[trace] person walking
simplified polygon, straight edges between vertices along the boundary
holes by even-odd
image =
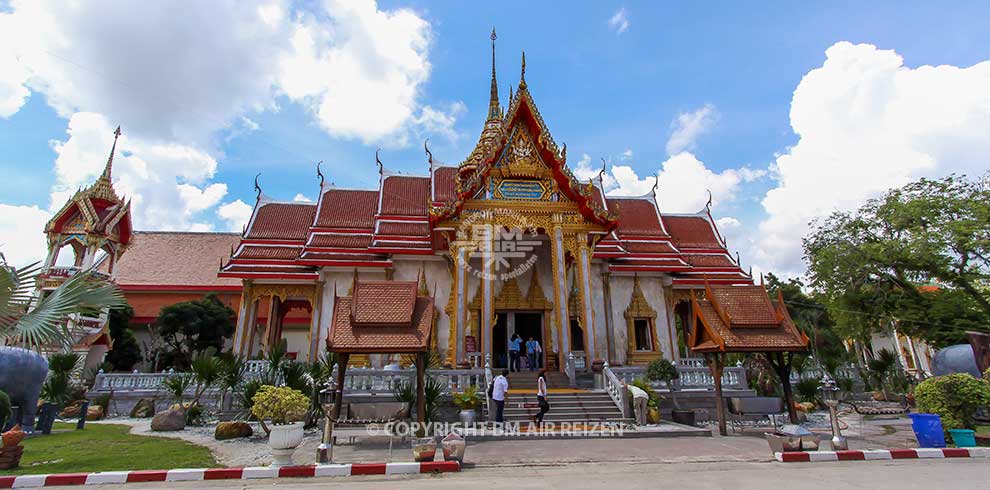
[[[496,405],[496,414],[495,421],[498,423],[503,423],[503,414],[506,396],[509,389],[509,385],[507,377],[509,373],[509,370],[505,369],[500,374],[494,378],[491,390],[490,396]]]
[[[537,383],[537,398],[540,410],[538,414],[531,419],[536,423],[542,425],[545,414],[551,409],[547,399],[547,386],[545,376],[545,370],[541,369],[538,374]]]
[[[647,392],[635,386],[626,384],[626,386],[632,396],[636,425],[646,425],[647,420],[646,415],[648,407],[649,396]]]
[[[526,343],[527,362],[530,373],[542,366],[538,365],[538,358],[540,357],[541,349],[539,342],[530,336],[528,341]]]
[[[509,351],[510,363],[509,367],[510,371],[520,372],[520,352],[523,342],[522,338],[516,333],[514,333],[511,338],[509,344]]]

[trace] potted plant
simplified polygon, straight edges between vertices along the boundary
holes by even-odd
[[[675,365],[668,360],[664,359],[657,359],[649,363],[646,370],[646,376],[649,381],[660,381],[664,382],[670,393],[671,400],[674,406],[671,416],[672,421],[679,424],[693,426],[695,423],[695,412],[692,410],[686,410],[682,409],[677,398],[676,393],[677,389],[676,382],[679,378],[679,373]]]
[[[269,435],[269,444],[272,449],[273,457],[272,467],[292,465],[292,454],[302,441],[304,433],[304,425],[301,421],[305,415],[310,403],[309,399],[302,392],[286,387],[277,387],[268,385],[261,387],[252,399],[253,403],[251,412],[261,423],[262,427]],[[271,428],[266,424],[265,420],[271,420]]]
[[[477,386],[469,386],[463,390],[465,391],[452,393],[453,402],[457,407],[461,409],[459,413],[460,420],[463,426],[467,427],[474,424],[476,413],[476,409],[481,406],[482,400],[478,393]]]

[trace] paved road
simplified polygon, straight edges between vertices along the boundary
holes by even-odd
[[[960,459],[956,460],[917,460],[794,464],[743,462],[718,463],[602,463],[536,466],[506,466],[473,468],[457,474],[404,476],[365,476],[361,477],[167,483],[158,483],[100,486],[101,490],[124,488],[131,490],[197,489],[202,488],[229,489],[258,489],[275,487],[285,489],[315,490],[323,487],[421,489],[499,488],[516,490],[533,489],[553,489],[574,490],[586,488],[608,488],[615,490],[674,488],[678,490],[709,489],[743,490],[804,489],[826,490],[831,488],[880,490],[885,488],[898,490],[952,488],[989,489],[990,461],[983,459]]]

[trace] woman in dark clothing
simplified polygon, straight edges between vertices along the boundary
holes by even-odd
[[[542,424],[545,415],[550,409],[550,405],[547,400],[547,386],[545,376],[545,370],[541,369],[538,374],[537,385],[537,397],[540,410],[538,414],[533,417],[533,421],[538,424]]]

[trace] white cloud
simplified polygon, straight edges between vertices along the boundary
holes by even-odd
[[[837,210],[853,209],[871,197],[920,177],[943,175],[950,172],[980,174],[986,171],[990,142],[990,60],[965,68],[945,65],[908,68],[893,50],[881,50],[871,45],[840,42],[827,49],[825,64],[807,73],[794,92],[790,114],[792,129],[801,139],[775,160],[777,187],[769,191],[761,203],[769,216],[761,223],[755,240],[760,262],[769,269],[796,275],[803,270],[801,239],[809,231],[808,222]]]
[[[68,139],[51,142],[57,155],[50,207],[59,207],[78,187],[89,185],[104,165],[116,123],[123,126],[114,172],[117,190],[133,198],[134,224],[139,229],[210,229],[217,216],[228,225],[242,221],[243,211],[235,202],[225,204],[223,216],[217,208],[228,192],[225,184],[212,181],[217,170],[218,144],[259,129],[251,115],[267,110],[277,110],[276,100],[283,95],[307,108],[330,135],[401,146],[426,133],[456,139],[455,120],[465,109],[462,103],[426,105],[420,102],[422,87],[429,75],[430,24],[409,9],[380,10],[374,0],[347,2],[331,0],[292,9],[287,0],[218,0],[210,2],[177,1],[154,4],[98,1],[67,4],[53,0],[13,0],[7,12],[0,13],[0,118],[15,114],[31,92],[41,94],[58,115],[67,119]]]
[[[50,211],[42,209],[36,206],[13,206],[0,204],[0,251],[12,266],[23,266],[33,262],[44,260],[47,246],[45,237],[42,231],[46,222],[52,217]]]
[[[710,131],[720,118],[720,114],[712,104],[708,104],[694,111],[680,114],[671,123],[672,132],[666,144],[667,155],[673,155],[685,151],[691,151],[695,149],[697,140],[700,136]]]
[[[709,198],[706,190],[711,190],[713,197],[713,205],[735,199],[740,183],[744,180],[740,170],[728,169],[721,172],[714,172],[707,167],[691,153],[684,152],[672,156],[662,163],[659,173],[658,201],[662,212],[694,212],[703,208]],[[652,175],[641,179],[631,167],[624,165],[619,165],[609,169],[616,184],[613,188],[606,187],[607,193],[617,195],[642,195],[651,191],[655,181]]]
[[[418,100],[421,85],[427,80],[431,69],[428,54],[432,33],[429,23],[409,9],[379,10],[373,1],[351,2],[325,0],[325,7],[335,22],[328,23],[306,14],[295,25],[291,34],[292,54],[279,62],[280,89],[292,99],[301,102],[314,116],[322,127],[333,136],[359,139],[367,143],[381,140],[399,147],[408,143],[409,131],[421,127],[447,135],[451,135],[456,112],[463,106],[454,106],[447,114],[434,107],[419,105]]]
[[[121,196],[132,199],[132,219],[136,228],[172,230],[209,229],[210,224],[195,220],[205,219],[201,213],[217,205],[227,193],[227,186],[222,183],[210,183],[217,167],[217,161],[205,152],[188,146],[150,142],[140,138],[130,137],[125,133],[119,139],[113,165],[114,187]],[[66,141],[53,141],[52,146],[57,155],[55,163],[55,183],[52,189],[50,208],[54,212],[79,188],[89,186],[103,170],[113,139],[113,126],[103,115],[91,113],[76,113],[69,118]]]
[[[294,202],[312,202],[312,199],[300,193],[297,193],[293,199]]]
[[[253,207],[239,199],[222,205],[218,208],[217,215],[226,222],[228,231],[241,231],[250,219],[251,215],[253,211]]]
[[[620,161],[627,161],[632,159],[633,155],[633,151],[630,149],[626,149],[626,150],[622,152],[619,156]]]
[[[630,25],[626,8],[622,7],[617,11],[616,11],[608,21],[608,25],[610,29],[620,35],[628,29]]]

